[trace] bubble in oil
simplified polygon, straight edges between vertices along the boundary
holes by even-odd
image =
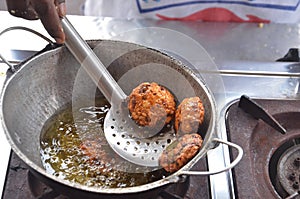
[[[118,155],[105,157],[115,152],[109,149],[103,134],[101,134],[104,118],[109,109],[108,102],[101,99],[100,106],[83,107],[73,114],[71,105],[66,106],[59,111],[51,118],[45,124],[41,134],[41,159],[47,172],[51,173],[59,178],[89,186],[111,188],[136,186],[155,181],[163,177],[161,171],[153,173],[152,172],[146,173],[141,172],[137,173],[129,173],[119,170],[123,165],[118,163],[117,159],[120,158]],[[76,115],[76,123],[74,122],[73,115]]]

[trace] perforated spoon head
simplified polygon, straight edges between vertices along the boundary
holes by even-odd
[[[129,117],[129,113],[128,109],[124,108],[122,110],[116,109],[112,107],[105,117],[104,126],[104,133],[107,141],[114,151],[122,157],[127,160],[135,164],[142,166],[159,167],[158,159],[163,151],[175,138],[175,133],[171,125],[161,126],[154,128],[142,127],[138,125]]]

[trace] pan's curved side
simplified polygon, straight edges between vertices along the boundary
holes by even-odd
[[[148,184],[135,187],[111,189],[102,189],[85,186],[59,179],[52,175],[47,173],[43,167],[41,162],[40,151],[40,132],[45,122],[58,110],[66,104],[72,102],[73,88],[77,73],[80,66],[64,46],[41,54],[29,60],[16,72],[6,81],[1,97],[1,110],[0,114],[2,125],[8,140],[13,149],[16,153],[33,171],[37,175],[49,180],[50,184],[58,182],[63,187],[65,186],[71,189],[91,193],[91,195],[103,194],[112,197],[120,197],[123,193],[127,199],[129,195],[133,197],[138,193],[142,195],[152,190],[154,191],[159,190],[168,184],[177,182],[179,180],[176,173],[164,179]],[[164,65],[171,68],[183,76],[189,83],[192,89],[192,93],[200,97],[203,101],[206,112],[204,126],[202,135],[204,139],[203,147],[197,155],[186,165],[182,169],[187,170],[201,158],[205,155],[207,151],[215,145],[211,142],[215,135],[216,112],[213,97],[203,81],[187,67],[170,57],[155,50],[129,43],[113,41],[91,41],[90,45],[95,48],[96,53],[107,65],[109,70],[117,81],[121,79],[127,72],[138,66],[153,62]],[[82,81],[81,85],[83,90],[91,85],[92,81],[87,79]],[[114,57],[110,60],[104,60],[110,56],[114,56],[113,52],[119,52],[123,50],[125,52],[116,58]],[[167,83],[174,88],[174,78],[168,78]],[[178,92],[182,92],[181,85],[175,85]],[[87,93],[83,92],[81,97],[86,97]]]

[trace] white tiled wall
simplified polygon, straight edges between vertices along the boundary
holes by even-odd
[[[83,14],[81,12],[81,7],[85,0],[66,0],[67,8],[67,13],[70,14],[75,15],[79,15]],[[7,10],[6,4],[6,0],[0,0],[0,10]]]

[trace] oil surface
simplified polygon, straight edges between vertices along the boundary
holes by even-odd
[[[102,127],[104,122],[104,118],[109,109],[108,102],[102,99],[97,101],[97,105],[90,107],[82,107],[73,111],[70,104],[59,111],[52,117],[46,123],[41,134],[41,156],[42,162],[47,172],[52,174],[60,178],[64,179],[84,185],[109,188],[131,187],[149,183],[164,177],[165,173],[161,170],[149,172],[145,172],[146,169],[137,168],[134,171],[135,166],[120,158],[109,146],[105,138]]]

